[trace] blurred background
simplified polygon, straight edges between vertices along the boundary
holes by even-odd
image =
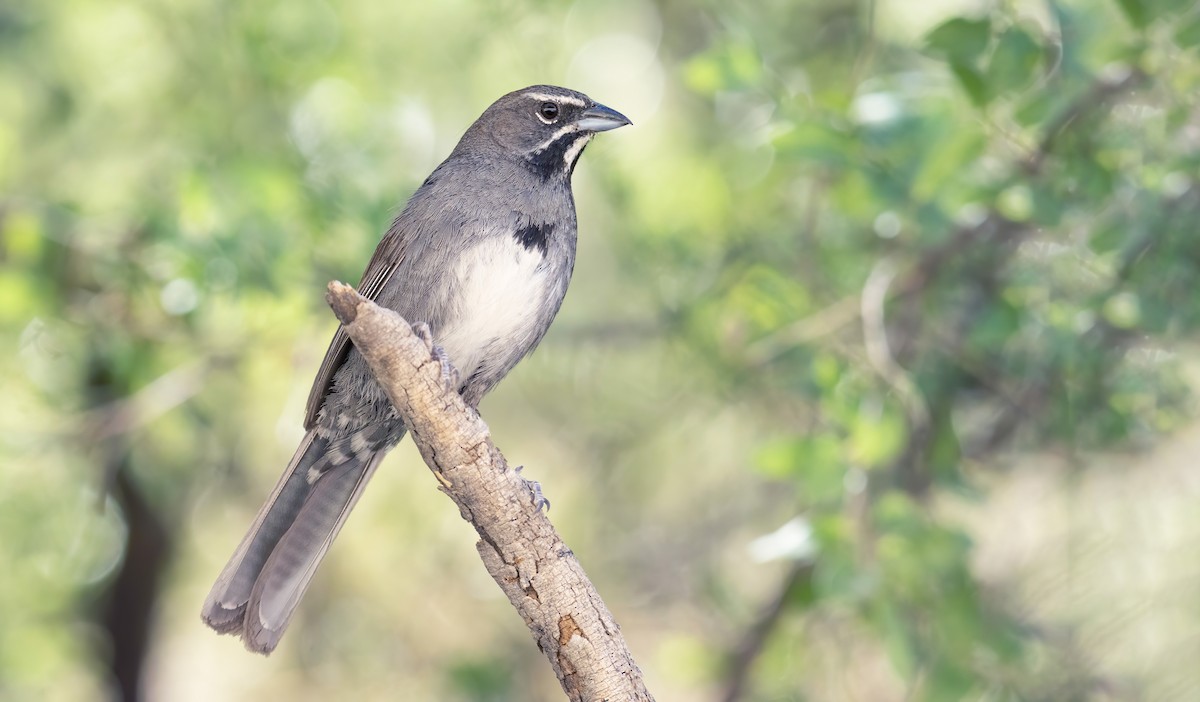
[[[301,438],[302,405],[336,322],[322,300],[329,279],[356,280],[395,211],[492,99],[533,82],[569,85],[631,116],[635,126],[597,138],[574,175],[582,236],[574,285],[545,343],[481,407],[499,445],[553,500],[552,517],[608,601],[659,700],[1200,700],[1200,420],[1194,399],[1200,379],[1200,189],[1200,9],[1187,0],[770,0],[755,3],[613,0],[404,3],[372,0],[18,0],[0,4],[0,464],[0,698],[16,700],[559,700],[563,694],[523,625],[477,560],[470,531],[407,442],[387,460],[329,556],[279,651],[265,660],[201,626],[200,603]]]

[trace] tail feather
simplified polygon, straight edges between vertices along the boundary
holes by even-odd
[[[384,445],[346,439],[332,443],[310,431],[301,443],[276,487],[258,514],[248,532],[215,583],[203,607],[202,618],[214,631],[239,634],[248,649],[265,654],[274,650],[317,567],[384,455],[399,437]],[[346,450],[352,442],[358,450]]]
[[[250,597],[245,616],[245,626],[242,636],[248,649],[267,654],[276,647],[317,568],[384,455],[380,452],[352,458],[323,474],[289,530],[280,541],[262,569]]]
[[[216,581],[203,607],[202,617],[209,626],[221,633],[231,633],[241,628],[247,603],[258,575],[275,546],[294,520],[312,488],[305,479],[308,468],[324,454],[323,440],[318,439],[314,432],[309,432],[304,438],[273,491],[261,508],[247,533]]]

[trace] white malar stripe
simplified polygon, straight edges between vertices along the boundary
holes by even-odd
[[[523,95],[535,100],[570,104],[581,107],[588,107],[587,102],[581,99],[569,96],[554,95],[550,95],[542,93],[530,92]]]
[[[564,154],[564,164],[568,170],[578,158],[581,152],[590,141],[593,135],[589,134],[578,138]]]
[[[572,123],[564,126],[557,130],[546,140],[533,149],[531,153],[539,153],[548,148],[563,136],[567,134],[578,130],[578,126]]]
[[[545,296],[548,282],[546,269],[540,267],[544,257],[538,248],[527,249],[508,232],[497,232],[459,257],[451,280],[458,281],[457,308],[439,334],[437,339],[464,380],[470,377],[488,360],[484,357],[488,347],[499,340],[511,340],[515,343],[529,334],[536,321],[538,308]]]

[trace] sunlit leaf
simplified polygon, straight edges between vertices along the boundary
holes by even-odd
[[[756,464],[763,473],[772,477],[789,478],[796,482],[799,496],[808,504],[835,502],[839,500],[844,492],[845,467],[840,442],[834,437],[823,434],[810,436],[767,445],[759,452]]]
[[[869,467],[879,467],[897,456],[903,447],[908,432],[903,419],[898,413],[885,411],[878,416],[872,416],[861,412],[852,425],[849,440],[849,451],[851,460]]]
[[[951,61],[950,68],[952,73],[975,106],[982,107],[989,101],[989,93],[987,84],[984,77],[979,70],[970,64],[962,61]]]
[[[1200,45],[1200,13],[1193,13],[1190,17],[1186,19],[1176,27],[1174,34],[1175,41],[1182,47],[1189,48],[1194,48]]]
[[[1041,62],[1045,50],[1022,25],[1013,25],[1000,34],[996,47],[987,64],[986,79],[989,91],[995,95],[1025,87],[1033,80],[1035,70]]]
[[[1149,14],[1144,0],[1115,0],[1127,19],[1134,27],[1143,28],[1148,24]]]
[[[930,52],[957,63],[970,63],[979,58],[988,47],[991,37],[991,20],[986,17],[975,19],[955,17],[934,28],[925,38],[926,47]]]

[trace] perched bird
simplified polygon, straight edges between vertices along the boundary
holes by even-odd
[[[472,407],[541,341],[562,303],[574,265],[577,229],[571,177],[581,153],[595,134],[630,124],[628,118],[576,91],[539,84],[510,93],[493,103],[467,130],[448,158],[422,183],[381,240],[360,281],[359,292],[415,324],[424,322],[459,373],[461,395]],[[217,632],[239,634],[250,651],[268,654],[277,646],[317,567],[381,460],[403,437],[407,429],[343,329],[337,329],[306,403],[306,433],[289,465],[208,596],[201,615]]]

